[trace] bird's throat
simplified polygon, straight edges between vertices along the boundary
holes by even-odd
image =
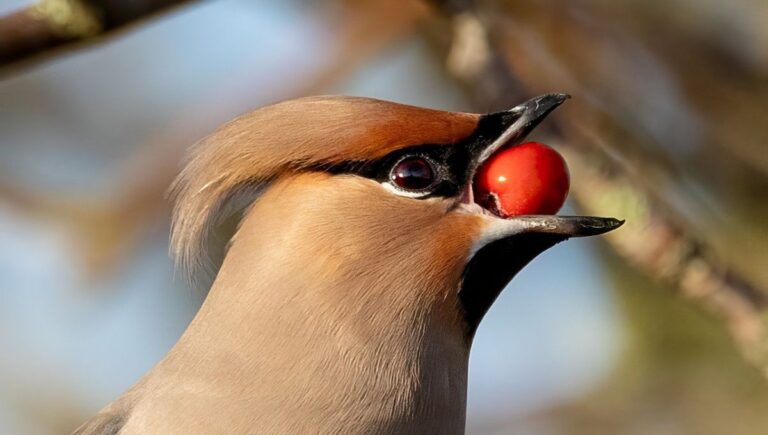
[[[468,351],[459,322],[445,320],[450,315],[435,304],[426,304],[408,276],[416,276],[401,268],[390,277],[354,272],[367,270],[358,252],[349,252],[329,244],[331,253],[323,256],[301,245],[307,238],[300,227],[295,234],[266,231],[263,213],[258,220],[245,219],[203,306],[175,348],[156,370],[174,373],[179,380],[176,391],[188,410],[215,398],[217,407],[226,409],[225,417],[243,424],[269,424],[273,433],[307,432],[378,433],[464,433]],[[191,385],[206,392],[201,395],[184,393]],[[311,416],[300,422],[296,416]]]
[[[484,316],[501,292],[520,270],[541,253],[567,238],[563,236],[554,234],[548,234],[528,233],[501,239],[490,243],[479,250],[471,259],[464,270],[459,293],[460,302],[463,309],[469,340],[473,337],[480,322]]]

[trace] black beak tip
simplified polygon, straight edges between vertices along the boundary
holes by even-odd
[[[565,101],[571,98],[570,94],[560,93],[549,93],[531,99],[509,110],[509,112],[517,114],[521,119],[525,120],[521,132],[523,136],[529,131],[545,118],[550,113]]]
[[[617,218],[586,217],[579,220],[577,236],[591,236],[603,234],[615,230],[624,224],[625,220],[615,219]]]
[[[536,118],[543,117],[559,106],[564,102],[572,97],[568,94],[562,93],[550,93],[532,99],[525,103],[526,107],[533,112],[533,117]]]
[[[559,104],[563,103],[564,101],[569,99],[572,98],[570,94],[562,93],[551,93],[543,96],[545,98],[549,98],[555,101]]]
[[[523,232],[532,233],[536,233],[553,234],[559,237],[567,238],[574,237],[584,237],[600,235],[614,230],[623,225],[624,220],[608,217],[576,216],[542,215],[534,216],[521,216],[513,219],[523,222],[527,229]]]

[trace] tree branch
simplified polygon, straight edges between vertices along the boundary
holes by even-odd
[[[695,226],[668,204],[659,188],[648,181],[654,170],[664,172],[663,164],[634,155],[630,166],[620,156],[624,153],[611,145],[618,141],[628,148],[650,145],[640,128],[633,130],[621,126],[621,115],[610,114],[597,102],[599,98],[582,89],[568,70],[569,65],[552,56],[541,63],[557,72],[551,77],[544,78],[544,71],[531,66],[533,56],[546,57],[545,46],[537,40],[552,36],[531,34],[536,28],[516,28],[514,36],[507,21],[495,27],[491,18],[499,14],[481,15],[485,11],[471,2],[456,0],[452,2],[434,2],[447,18],[431,36],[447,44],[448,71],[466,87],[480,109],[501,110],[535,94],[551,90],[552,85],[583,91],[585,97],[593,97],[576,111],[555,114],[556,128],[553,132],[568,158],[576,182],[570,187],[577,204],[588,213],[614,214],[628,221],[620,231],[608,235],[607,239],[615,251],[644,273],[676,290],[679,294],[710,312],[725,325],[744,356],[768,378],[768,293],[726,266],[713,252],[707,240],[693,230]],[[517,36],[530,47],[537,47],[530,55],[512,41]],[[572,34],[567,28],[558,28],[558,35]],[[549,16],[543,24],[553,28],[553,17]],[[641,175],[633,167],[645,168]],[[449,41],[445,41],[445,34],[453,35]]]
[[[40,59],[43,54],[49,55],[62,49],[78,46],[104,36],[125,26],[165,10],[173,6],[186,3],[190,0],[42,0],[34,5],[0,18],[0,73],[6,73],[8,68]]]

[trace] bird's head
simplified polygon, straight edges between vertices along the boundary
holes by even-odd
[[[344,97],[315,97],[288,101],[259,109],[232,121],[198,144],[173,189],[176,199],[171,246],[180,264],[195,273],[201,268],[216,273],[220,267],[240,270],[238,281],[262,282],[273,294],[286,291],[294,301],[301,292],[311,293],[303,310],[330,312],[354,311],[375,324],[392,320],[381,317],[383,303],[391,314],[423,325],[421,318],[441,319],[470,340],[480,320],[509,280],[535,256],[564,239],[606,233],[622,223],[611,218],[522,215],[507,216],[477,198],[477,173],[498,153],[520,144],[534,127],[567,97],[559,93],[536,98],[503,112],[484,115],[431,110],[371,99]]]

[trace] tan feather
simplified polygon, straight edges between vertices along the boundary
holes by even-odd
[[[171,240],[171,250],[179,267],[193,277],[209,279],[214,275],[221,261],[227,243],[242,210],[255,199],[260,189],[286,171],[299,171],[309,165],[371,160],[403,147],[424,144],[452,144],[470,135],[477,126],[478,115],[438,111],[367,98],[335,96],[322,96],[291,100],[256,110],[229,122],[194,147],[188,163],[171,187],[171,195],[175,200]],[[223,225],[229,229],[217,235]]]
[[[121,433],[265,433],[459,433],[463,431],[468,343],[455,293],[469,252],[483,226],[482,216],[466,213],[450,213],[452,199],[415,200],[391,194],[373,181],[358,177],[308,173],[280,179],[249,209],[204,305],[175,347],[126,397],[132,399]]]

